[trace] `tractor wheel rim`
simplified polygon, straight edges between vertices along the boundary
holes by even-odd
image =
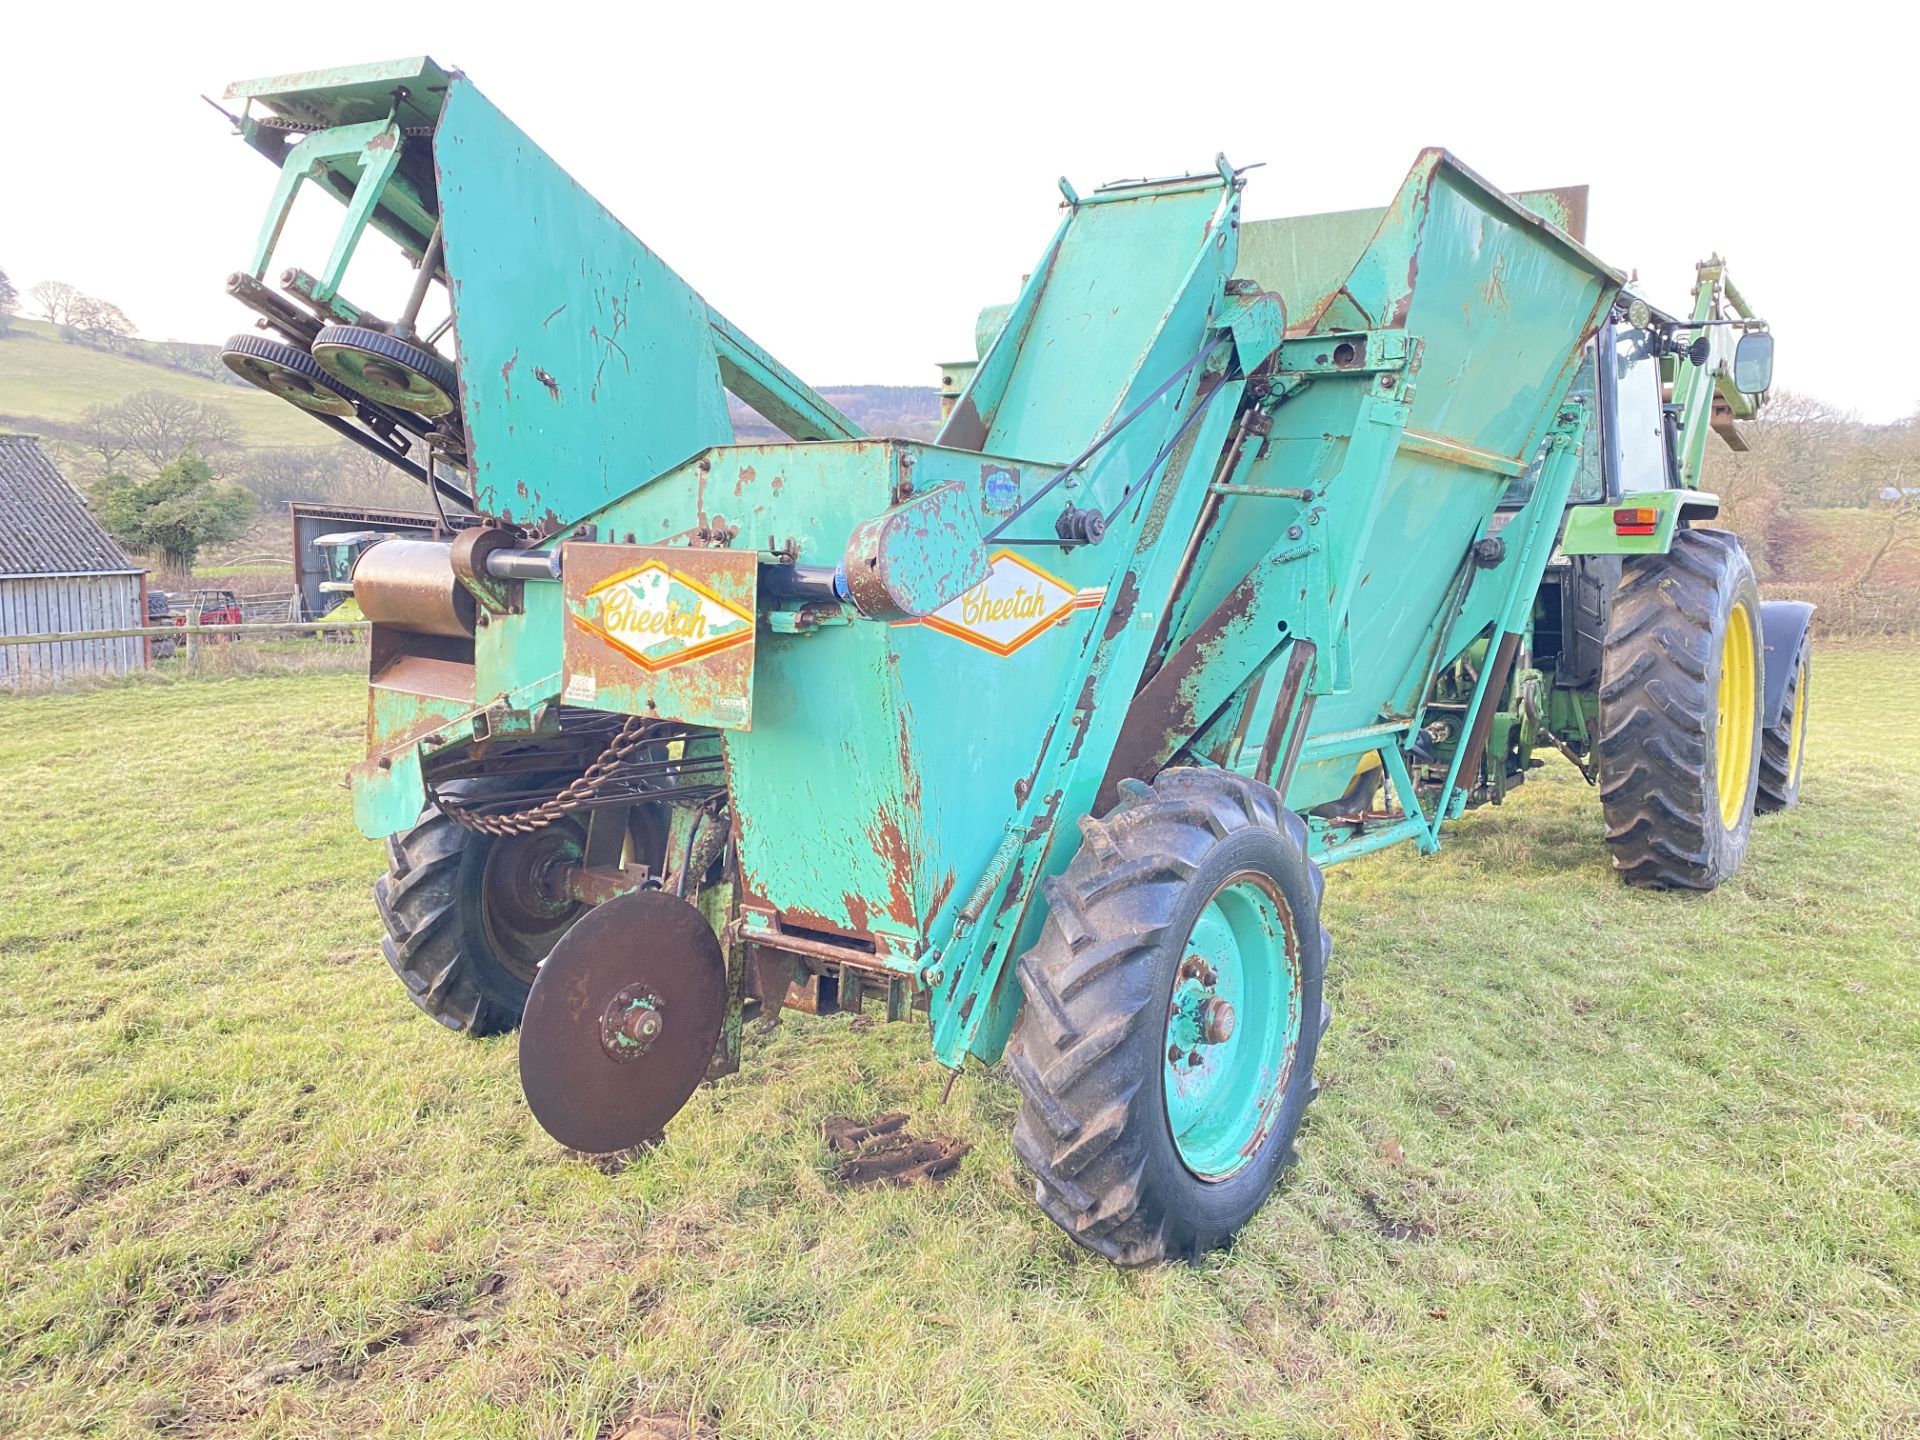
[[[1185,1166],[1202,1180],[1223,1181],[1248,1165],[1271,1130],[1291,1080],[1301,1032],[1302,989],[1299,948],[1289,910],[1271,877],[1253,871],[1233,875],[1217,890],[1190,931],[1176,967],[1161,1050],[1166,1111],[1177,1153]]]
[[[501,837],[494,841],[487,856],[482,879],[481,914],[487,945],[500,964],[523,983],[531,984],[542,962],[584,907],[561,894],[553,881],[556,866],[578,863],[584,849],[577,828],[562,823],[529,834]]]
[[[1743,602],[1732,607],[1724,633],[1717,699],[1716,734],[1716,778],[1720,816],[1725,829],[1735,829],[1746,803],[1754,753],[1755,733],[1754,717],[1756,689],[1752,619],[1747,606]]]

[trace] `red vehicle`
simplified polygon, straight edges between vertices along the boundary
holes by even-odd
[[[201,625],[239,625],[243,619],[242,607],[235,592],[225,589],[195,590],[183,603],[175,596],[175,602],[178,606],[174,616],[176,625],[184,626],[196,612]]]

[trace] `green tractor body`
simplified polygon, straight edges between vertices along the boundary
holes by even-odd
[[[1027,1100],[1016,1136],[1045,1210],[1086,1246],[1127,1264],[1219,1245],[1253,1212],[1293,1153],[1325,1014],[1319,864],[1409,840],[1428,850],[1469,802],[1498,798],[1548,741],[1607,776],[1606,727],[1632,709],[1634,680],[1608,671],[1609,631],[1639,564],[1694,556],[1699,441],[1715,413],[1750,414],[1758,391],[1734,387],[1719,277],[1693,324],[1629,313],[1621,276],[1575,240],[1580,193],[1508,197],[1442,150],[1424,151],[1384,211],[1243,224],[1233,167],[1064,195],[1059,226],[1016,300],[983,318],[979,361],[951,368],[950,411],[935,442],[865,436],[625,231],[460,75],[420,60],[235,85],[239,131],[283,176],[250,264],[228,283],[279,338],[235,337],[228,363],[416,475],[444,510],[453,542],[384,541],[359,556],[352,591],[373,626],[367,757],[350,776],[357,822],[394,856],[379,892],[389,959],[429,1014],[477,1035],[523,1023],[521,1074],[541,1123],[579,1149],[636,1142],[664,1122],[702,1075],[737,1065],[743,1015],[883,1002],[894,1017],[924,1006],[941,1064],[1007,1061]],[[1778,705],[1757,602],[1722,561],[1715,541],[1708,634],[1687,639],[1688,684],[1747,706],[1745,768],[1730,812],[1742,834]],[[1613,382],[1624,327],[1658,347],[1676,413],[1652,394],[1659,472],[1631,469],[1620,420],[1648,396]],[[374,317],[341,294],[347,259],[375,232],[410,256],[420,278],[397,320]],[[268,279],[287,208],[309,182],[346,206],[340,241],[324,263]],[[791,444],[733,444],[728,392],[780,427]],[[1752,656],[1726,680],[1729,616],[1746,615]],[[438,332],[421,320],[430,291],[451,305]],[[1712,353],[1675,360],[1694,333]]]

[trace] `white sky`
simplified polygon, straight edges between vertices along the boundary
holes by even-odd
[[[1920,17],[1905,5],[1660,4],[1468,6],[1369,4],[1267,5],[824,5],[517,3],[317,8],[198,4],[13,6],[0,32],[0,122],[12,139],[0,204],[0,263],[20,287],[56,277],[121,304],[148,337],[216,341],[250,323],[221,283],[246,258],[275,176],[200,100],[234,79],[425,52],[460,69],[731,319],[812,383],[932,383],[936,361],[969,355],[979,306],[1010,297],[1056,224],[1056,175],[1086,191],[1106,179],[1253,162],[1247,218],[1386,204],[1420,146],[1441,143],[1503,188],[1591,184],[1590,246],[1668,306],[1685,305],[1694,261],[1717,248],[1779,337],[1776,382],[1882,421],[1920,409],[1920,349],[1904,337],[1904,297],[1920,254],[1920,189],[1910,175]],[[323,249],[283,249],[279,259],[319,270]],[[398,304],[369,292],[360,302],[391,314]]]

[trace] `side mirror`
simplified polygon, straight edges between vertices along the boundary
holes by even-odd
[[[1744,394],[1755,395],[1762,394],[1770,388],[1772,375],[1774,342],[1770,333],[1763,331],[1752,331],[1743,335],[1736,346],[1733,363],[1733,378],[1736,389]]]

